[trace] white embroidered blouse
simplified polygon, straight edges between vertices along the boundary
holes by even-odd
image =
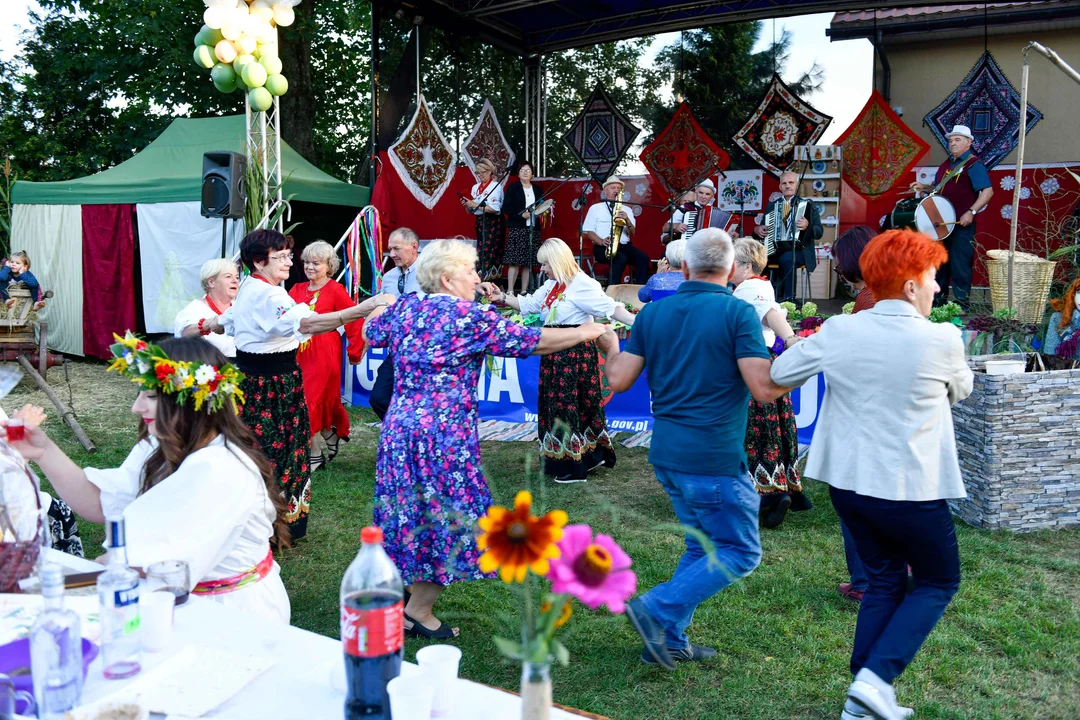
[[[598,282],[582,272],[578,272],[567,286],[560,292],[553,292],[557,282],[551,278],[532,294],[519,297],[520,311],[522,315],[538,313],[543,317],[545,326],[558,325],[580,325],[590,321],[594,318],[606,318],[611,319],[618,305],[616,300],[606,295]]]
[[[471,192],[471,199],[476,202],[481,202],[481,199],[497,213],[501,211],[502,206],[504,199],[504,192],[502,184],[492,179],[491,184],[482,187],[480,182],[473,185]],[[470,213],[477,215],[481,215],[485,212],[483,208],[478,207]]]
[[[295,302],[282,286],[270,284],[251,275],[241,283],[237,296],[232,305],[220,319],[226,333],[233,337],[238,350],[250,353],[263,354],[283,352],[297,349],[300,343],[311,338],[300,331],[300,321],[316,314],[307,304]]]

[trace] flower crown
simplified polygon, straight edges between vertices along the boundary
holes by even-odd
[[[229,404],[236,413],[244,401],[244,395],[239,386],[244,377],[234,365],[226,364],[219,368],[201,362],[179,361],[171,360],[161,348],[135,336],[128,330],[124,337],[114,334],[115,342],[110,348],[114,358],[107,370],[123,373],[144,389],[177,396],[177,402],[183,404],[189,397],[194,399],[194,407],[197,412],[206,404],[210,413],[216,412]]]

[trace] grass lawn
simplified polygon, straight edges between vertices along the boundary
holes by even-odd
[[[847,668],[857,609],[834,590],[845,574],[840,530],[824,486],[810,481],[807,489],[817,507],[808,513],[793,514],[780,529],[763,532],[764,562],[751,576],[701,606],[690,631],[695,642],[720,648],[717,660],[668,672],[639,664],[640,642],[624,618],[578,607],[561,636],[573,655],[570,667],[554,670],[555,701],[620,720],[724,718],[838,718],[849,676]],[[960,592],[910,668],[898,681],[899,700],[918,709],[917,718],[1080,719],[1080,531],[1016,535],[979,531],[958,523],[963,579]],[[572,519],[611,534],[632,556],[642,590],[668,579],[683,548],[669,501],[653,477],[645,450],[620,449],[618,468],[601,472],[586,485],[557,486],[536,475],[535,446],[528,443],[486,443],[482,450],[495,501],[509,505],[517,488],[529,488],[542,508],[564,508]],[[375,419],[367,409],[354,413],[353,437],[329,469],[316,474],[309,536],[280,559],[292,603],[292,624],[334,638],[338,634],[338,583],[357,551],[359,529],[370,521],[378,431],[364,424]],[[47,407],[49,433],[81,466],[116,467],[134,442],[136,422],[128,409],[135,392],[129,381],[105,373],[103,363],[75,363],[70,366],[71,394],[80,422],[100,450],[86,454],[36,386],[26,379],[3,404],[9,411],[28,401]],[[489,638],[494,633],[514,637],[515,597],[507,587],[494,581],[456,585],[446,592],[437,609],[442,618],[462,627],[463,676],[514,690],[521,670],[497,654]],[[101,527],[84,522],[81,532],[91,554],[100,554]],[[53,368],[48,379],[65,401],[70,396],[62,368]],[[422,642],[409,640],[406,657],[411,660]]]

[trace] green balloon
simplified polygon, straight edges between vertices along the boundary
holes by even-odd
[[[261,88],[266,82],[268,75],[265,68],[260,64],[256,62],[251,62],[244,66],[241,73],[244,82],[249,86],[253,88]]]
[[[237,89],[235,82],[226,83],[215,80],[214,83],[215,88],[219,91],[226,94],[231,93],[236,91]]]
[[[214,46],[224,38],[220,30],[212,29],[205,25],[203,25],[195,37],[196,48],[200,45],[207,45]]]
[[[265,86],[268,92],[275,96],[283,96],[288,90],[288,81],[282,74],[272,74],[267,79]]]
[[[212,68],[217,62],[214,52],[214,48],[207,45],[200,45],[194,52],[193,56],[196,64],[203,68],[208,69]]]
[[[269,75],[281,74],[282,70],[282,62],[277,56],[262,56],[258,61],[266,70]]]
[[[248,95],[248,99],[252,109],[260,112],[264,112],[270,109],[273,104],[273,97],[265,88],[257,87],[249,91]]]
[[[220,84],[230,86],[229,90],[222,92],[232,92],[235,88],[235,81],[236,75],[232,67],[229,64],[217,63],[211,71],[211,77],[216,85]]]
[[[249,54],[241,54],[233,61],[232,66],[233,69],[237,75],[241,74],[246,65],[256,62],[254,56]]]
[[[271,44],[260,44],[258,45],[254,54],[257,59],[262,59],[268,57],[278,57],[278,49],[276,44]]]

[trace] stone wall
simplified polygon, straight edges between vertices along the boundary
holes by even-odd
[[[1080,525],[1080,369],[999,376],[984,374],[986,359],[1023,358],[1023,354],[969,357],[975,376],[973,392],[966,400],[952,407],[960,464],[969,497],[952,503],[954,512],[971,524],[979,527],[1024,531]]]

